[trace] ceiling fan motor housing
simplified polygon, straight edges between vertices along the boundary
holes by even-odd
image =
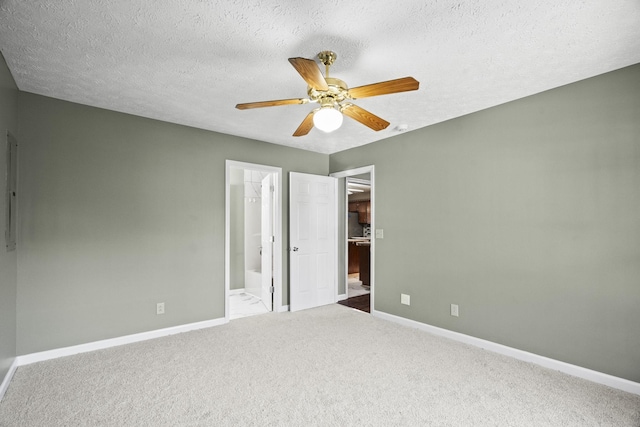
[[[317,102],[322,105],[339,103],[349,98],[348,87],[345,82],[339,79],[331,77],[324,78],[325,79],[329,88],[326,90],[317,90],[309,86],[307,92],[311,102]]]

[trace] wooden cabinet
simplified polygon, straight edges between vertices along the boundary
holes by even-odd
[[[359,254],[359,278],[363,285],[364,286],[370,286],[370,244],[360,244],[357,246]]]
[[[370,201],[357,201],[355,202],[349,202],[348,208],[349,212],[358,212],[358,222],[361,224],[371,224],[371,206]]]
[[[348,274],[358,273],[360,264],[359,257],[359,251],[357,246],[355,242],[349,242],[348,247]]]
[[[369,242],[349,242],[348,247],[348,274],[359,273],[359,280],[366,286],[370,286],[370,246]]]

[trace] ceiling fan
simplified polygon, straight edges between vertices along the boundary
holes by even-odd
[[[297,57],[288,60],[308,84],[308,98],[297,98],[237,104],[236,108],[242,110],[256,108],[295,104],[318,103],[320,106],[309,113],[294,133],[294,137],[307,135],[314,126],[325,132],[332,132],[341,126],[344,114],[376,131],[384,130],[391,123],[348,101],[368,97],[417,90],[420,83],[412,77],[406,77],[357,87],[349,89],[345,82],[339,79],[329,76],[329,69],[338,56],[333,51],[323,51],[318,54],[319,61],[325,65],[325,73],[324,77],[315,60]]]

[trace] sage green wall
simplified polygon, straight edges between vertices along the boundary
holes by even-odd
[[[5,377],[16,356],[16,309],[17,275],[17,250],[6,252],[5,230],[6,226],[6,179],[7,175],[6,142],[6,135],[8,130],[18,139],[17,103],[18,89],[1,53],[0,56],[0,231],[0,297],[0,384]]]
[[[288,188],[288,171],[296,171],[327,175],[329,162],[328,156],[85,106],[21,92],[18,97],[21,145],[20,174],[21,185],[18,271],[17,354],[24,354],[188,323],[224,317],[225,159],[283,167],[284,188]],[[283,194],[283,241],[288,242],[288,194]],[[166,314],[158,316],[155,312],[156,302],[166,302]],[[283,303],[288,304],[288,282],[285,275]],[[286,245],[283,245],[284,272],[288,271]]]
[[[331,172],[374,164],[376,169],[376,228],[384,230],[384,239],[376,241],[375,309],[635,381],[640,382],[640,162],[640,64],[459,118],[330,156]],[[400,292],[411,295],[411,306],[400,305]],[[451,303],[459,304],[460,318],[449,316]]]

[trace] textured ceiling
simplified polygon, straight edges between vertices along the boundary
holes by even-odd
[[[399,126],[406,125],[409,131],[640,62],[640,0],[585,1],[540,0],[524,2],[490,0],[458,1],[415,0],[398,2],[371,0],[317,0],[313,2],[273,0],[198,1],[116,0],[0,0],[0,48],[20,90],[103,108],[324,153],[332,153],[397,135]],[[294,139],[291,135],[315,104],[282,106],[241,111],[233,107],[239,103],[306,96],[306,84],[287,60],[290,56],[312,58],[321,50],[334,50],[339,56],[330,73],[353,87],[413,75],[420,83],[420,90],[359,100],[355,103],[392,123],[386,130],[376,132],[348,118],[340,130],[328,135],[314,129],[307,136]]]

